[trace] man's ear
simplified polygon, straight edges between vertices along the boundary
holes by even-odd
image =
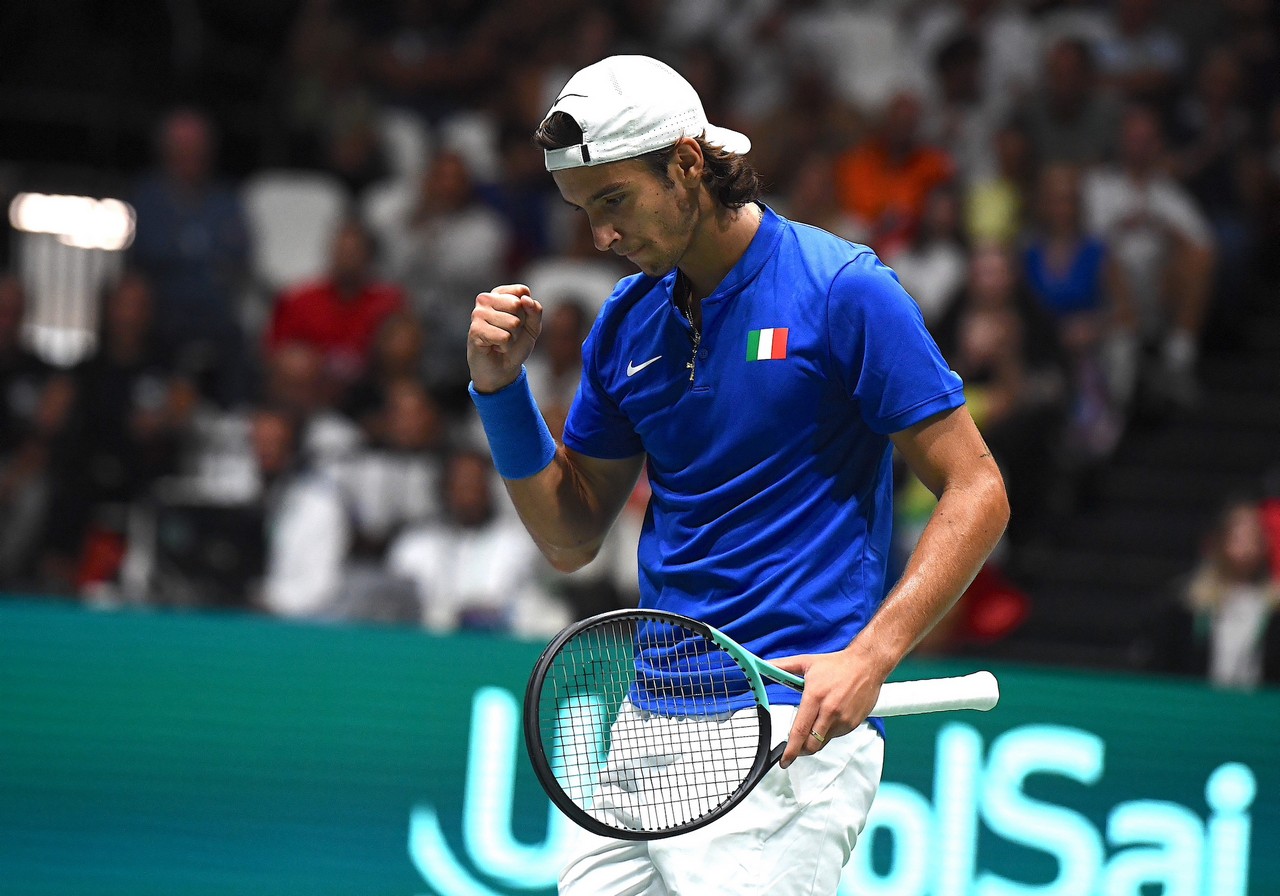
[[[695,187],[701,182],[705,164],[700,144],[692,138],[683,137],[675,145],[675,151],[672,158],[673,166],[672,175],[676,182],[686,187]]]

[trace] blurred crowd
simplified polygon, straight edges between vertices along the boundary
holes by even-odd
[[[578,345],[627,263],[595,251],[584,221],[561,202],[529,137],[569,73],[608,54],[640,52],[666,59],[698,87],[711,120],[747,132],[773,208],[875,248],[915,298],[950,363],[965,379],[969,406],[1006,475],[1014,514],[1005,552],[1036,542],[1046,516],[1071,510],[1130,426],[1197,407],[1199,354],[1237,339],[1249,297],[1280,280],[1274,247],[1280,240],[1280,12],[1270,0],[945,0],[613,0],[401,0],[378,4],[303,0],[284,48],[288,76],[270,108],[277,167],[322,172],[342,186],[342,213],[325,240],[325,274],[276,289],[253,279],[255,248],[241,184],[219,177],[217,123],[195,108],[175,109],[159,123],[155,162],[128,197],[138,217],[125,273],[103,291],[95,353],[70,370],[51,366],[23,346],[24,287],[13,274],[0,279],[0,589],[68,593],[98,602],[243,607],[296,618],[371,620],[545,634],[571,618],[635,600],[633,547],[646,500],[643,483],[598,562],[571,577],[544,567],[496,483],[466,395],[465,332],[475,293],[503,282],[527,282],[549,310],[529,376],[553,432],[561,428],[579,376]],[[908,551],[932,499],[905,476],[899,484],[900,550]],[[407,149],[386,124],[393,120],[416,136]]]

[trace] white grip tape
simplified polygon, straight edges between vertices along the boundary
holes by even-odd
[[[934,712],[969,709],[983,711],[993,708],[999,700],[999,687],[996,677],[989,671],[980,671],[965,676],[885,683],[870,716],[898,716]]]

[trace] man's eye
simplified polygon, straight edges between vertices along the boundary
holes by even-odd
[[[621,205],[625,198],[621,196],[613,196],[604,200],[603,204],[607,207],[617,207]]]

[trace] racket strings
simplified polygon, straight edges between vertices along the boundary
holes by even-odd
[[[586,629],[562,648],[545,679],[539,699],[539,716],[552,772],[565,794],[582,810],[609,827],[639,831],[655,831],[690,824],[725,804],[742,786],[754,764],[761,745],[760,718],[743,669],[729,654],[699,633],[663,620],[625,619]]]

